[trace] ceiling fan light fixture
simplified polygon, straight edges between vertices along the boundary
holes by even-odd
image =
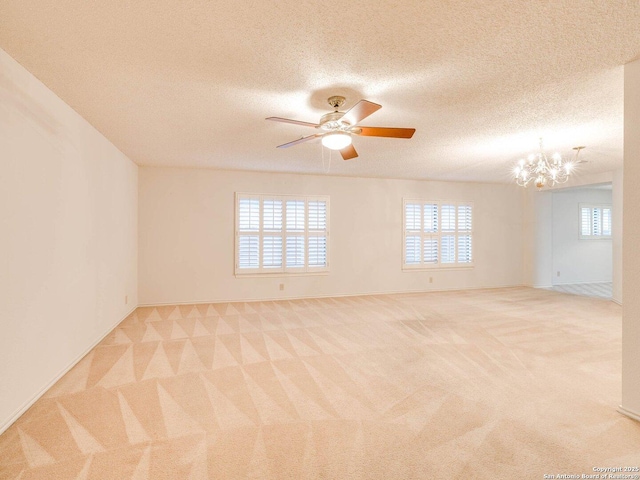
[[[322,145],[332,150],[341,150],[350,145],[351,145],[352,141],[351,137],[348,133],[342,132],[331,132],[324,135],[321,141]]]

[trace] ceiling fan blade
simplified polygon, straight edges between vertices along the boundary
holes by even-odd
[[[279,117],[269,117],[265,119],[267,120],[276,121],[278,122],[287,123],[305,126],[314,127],[314,128],[319,126],[318,125],[313,123],[300,121],[296,120],[283,118]]]
[[[349,145],[341,150],[340,151],[341,156],[342,154],[343,160],[349,160],[358,157],[358,155],[353,145],[353,144]]]
[[[302,143],[306,142],[315,138],[320,137],[324,135],[324,133],[318,133],[320,134],[315,134],[304,137],[278,146],[275,148],[286,148]]]
[[[381,108],[383,107],[378,104],[365,100],[360,100],[359,102],[346,112],[342,118],[342,120],[347,121],[351,126],[355,125],[361,121]]]
[[[358,127],[354,133],[362,136],[392,137],[393,138],[411,138],[415,132],[415,128],[399,128],[377,127]],[[357,129],[361,131],[357,133]]]

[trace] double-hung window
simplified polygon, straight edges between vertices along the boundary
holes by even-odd
[[[286,195],[257,195],[237,193],[236,198],[236,253],[235,274],[299,273],[327,272],[329,265],[329,198]]]
[[[403,265],[404,269],[439,268],[467,266],[473,266],[472,240],[473,236],[473,223],[472,219],[473,207],[471,203],[425,201],[421,200],[405,199],[403,203],[404,225],[403,248]]]
[[[598,205],[580,204],[580,239],[610,239],[612,234],[612,213],[610,205]]]

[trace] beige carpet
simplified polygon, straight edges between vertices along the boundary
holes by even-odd
[[[221,304],[138,309],[0,437],[0,479],[202,479],[206,478],[307,479],[542,479],[544,474],[590,474],[595,466],[623,466],[640,464],[640,424],[615,412],[620,396],[621,308],[612,302],[524,288],[296,301]]]

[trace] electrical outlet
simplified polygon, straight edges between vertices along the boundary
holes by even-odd
[[[560,277],[560,271],[557,271],[557,277]]]
[[[128,304],[128,295],[125,295],[124,299],[124,303],[127,304]]]
[[[433,283],[433,277],[429,277],[429,283]]]
[[[279,290],[282,291],[283,291],[285,286],[284,285],[282,282],[280,285],[279,283]]]

